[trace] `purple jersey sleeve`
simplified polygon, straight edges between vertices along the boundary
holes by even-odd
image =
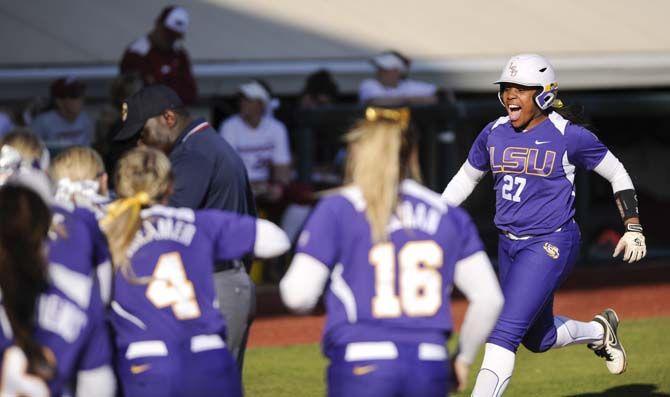
[[[253,252],[256,236],[256,218],[245,215],[240,215],[235,213],[216,210],[203,210],[197,212],[197,221],[199,230],[203,230],[210,235],[214,242],[214,250],[215,260],[228,260],[241,258],[247,254]]]
[[[90,323],[90,331],[81,356],[78,367],[79,370],[88,370],[98,368],[105,365],[112,365],[112,343],[110,331],[104,313],[104,307],[100,297],[100,293],[96,282],[91,292],[91,301],[88,310],[88,318]]]
[[[299,238],[296,253],[305,253],[315,258],[330,268],[334,265],[338,255],[339,227],[340,215],[336,209],[338,198],[334,197],[328,197],[319,202],[307,221]]]
[[[106,237],[100,229],[94,213],[88,209],[77,207],[74,212],[86,225],[90,232],[93,244],[93,263],[95,267],[111,259],[108,247]]]
[[[450,207],[449,211],[454,213],[454,219],[456,229],[460,231],[459,234],[461,240],[458,246],[460,251],[457,260],[465,259],[473,254],[484,250],[484,247],[479,235],[477,229],[468,213],[464,210],[456,207]]]
[[[490,133],[491,123],[482,130],[475,140],[468,154],[468,162],[474,167],[482,171],[488,171],[490,168],[490,159],[487,147],[487,141]]]
[[[607,147],[589,130],[577,125],[569,124],[566,131],[568,158],[572,163],[583,169],[592,170],[600,163],[608,151]]]

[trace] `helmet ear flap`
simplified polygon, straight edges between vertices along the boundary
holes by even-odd
[[[541,93],[535,96],[535,101],[537,105],[540,109],[545,110],[549,108],[555,99],[556,98],[556,94],[557,93],[549,91],[551,92],[547,92]]]
[[[502,106],[505,107],[505,105],[502,98],[502,86],[500,86],[500,90],[499,88],[497,95],[498,95],[498,98]]]

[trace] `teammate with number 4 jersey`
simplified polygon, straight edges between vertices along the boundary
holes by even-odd
[[[617,375],[625,371],[627,363],[626,354],[617,336],[618,316],[609,308],[588,323],[553,315],[553,294],[571,272],[579,253],[580,231],[573,218],[575,197],[574,180],[576,167],[594,171],[610,181],[626,230],[615,250],[614,257],[624,250],[624,261],[634,262],[646,256],[645,241],[639,221],[637,200],[632,182],[622,164],[593,133],[577,123],[570,121],[567,110],[557,98],[558,84],[552,65],[543,57],[535,54],[526,54],[511,57],[498,80],[500,101],[509,114],[487,125],[475,140],[465,163],[445,189],[443,197],[450,205],[460,205],[469,195],[486,172],[492,171],[496,196],[495,224],[500,229],[499,246],[499,277],[505,299],[505,306],[486,346],[485,357],[472,396],[498,397],[504,393],[513,371],[516,350],[522,342],[530,351],[539,352],[572,344],[586,344],[600,356],[605,358],[608,370]]]
[[[298,241],[297,253],[280,286],[281,296],[288,307],[301,313],[314,307],[329,279],[329,287],[324,293],[327,321],[323,338],[323,352],[330,360],[328,387],[330,396],[443,396],[447,393],[448,359],[445,343],[454,326],[450,308],[450,295],[455,284],[471,302],[461,331],[460,348],[454,362],[457,379],[464,389],[469,366],[492,327],[502,304],[502,297],[489,261],[475,228],[465,211],[444,204],[438,195],[418,183],[418,163],[415,136],[407,129],[409,110],[367,108],[365,118],[349,132],[348,186],[321,200],[309,219]]]
[[[225,344],[226,330],[224,318],[217,308],[213,277],[215,261],[239,258],[251,252],[261,257],[277,256],[287,250],[290,244],[286,235],[275,224],[254,218],[216,210],[193,211],[187,208],[172,208],[164,206],[171,190],[170,161],[161,151],[139,147],[131,151],[119,161],[116,178],[117,194],[122,198],[108,206],[108,215],[100,222],[108,238],[115,268],[112,319],[118,356],[116,360],[117,372],[125,396],[240,396],[242,392],[237,367]]]

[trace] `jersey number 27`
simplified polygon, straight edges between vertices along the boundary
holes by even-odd
[[[369,253],[369,261],[375,268],[375,295],[372,300],[372,315],[377,318],[396,318],[404,314],[411,317],[421,317],[434,315],[442,305],[442,279],[439,269],[443,264],[443,249],[432,240],[407,242],[398,252],[398,258],[397,275],[396,269],[394,245],[389,242],[376,244]],[[396,275],[398,278],[399,294],[396,293]]]

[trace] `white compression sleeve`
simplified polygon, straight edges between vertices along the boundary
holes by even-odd
[[[468,197],[485,174],[486,173],[475,168],[466,160],[455,176],[450,181],[442,194],[442,199],[452,206],[459,206]]]
[[[116,380],[113,371],[110,366],[102,366],[91,370],[79,371],[77,375],[76,397],[94,396],[105,397],[112,397],[116,395]]]
[[[632,181],[629,175],[621,162],[612,153],[608,151],[604,158],[594,169],[594,171],[606,179],[610,182],[614,193],[624,190],[634,189]]]
[[[603,340],[604,332],[603,326],[594,321],[586,322],[582,322],[570,319],[566,317],[558,316],[554,316],[554,323],[557,333],[556,341],[552,347],[553,348],[559,348],[574,344],[582,344],[600,342]]]
[[[322,293],[329,276],[330,272],[327,266],[315,258],[304,253],[297,253],[294,258],[287,272],[279,284],[280,294],[285,305],[290,309],[299,313],[306,313],[313,309]]]
[[[488,343],[485,346],[485,353],[481,368],[478,374],[471,397],[498,397],[502,396],[509,383],[513,372],[515,361],[515,353],[494,344]]]
[[[268,258],[280,255],[287,251],[291,245],[289,239],[282,229],[273,223],[262,219],[256,219],[256,239],[254,245],[254,255],[261,258]]]
[[[457,262],[455,266],[454,282],[456,286],[465,296],[468,300],[469,304],[461,330],[459,340],[459,351],[458,358],[469,365],[473,362],[480,347],[493,328],[503,305],[504,299],[495,274],[485,251],[481,251]]]

